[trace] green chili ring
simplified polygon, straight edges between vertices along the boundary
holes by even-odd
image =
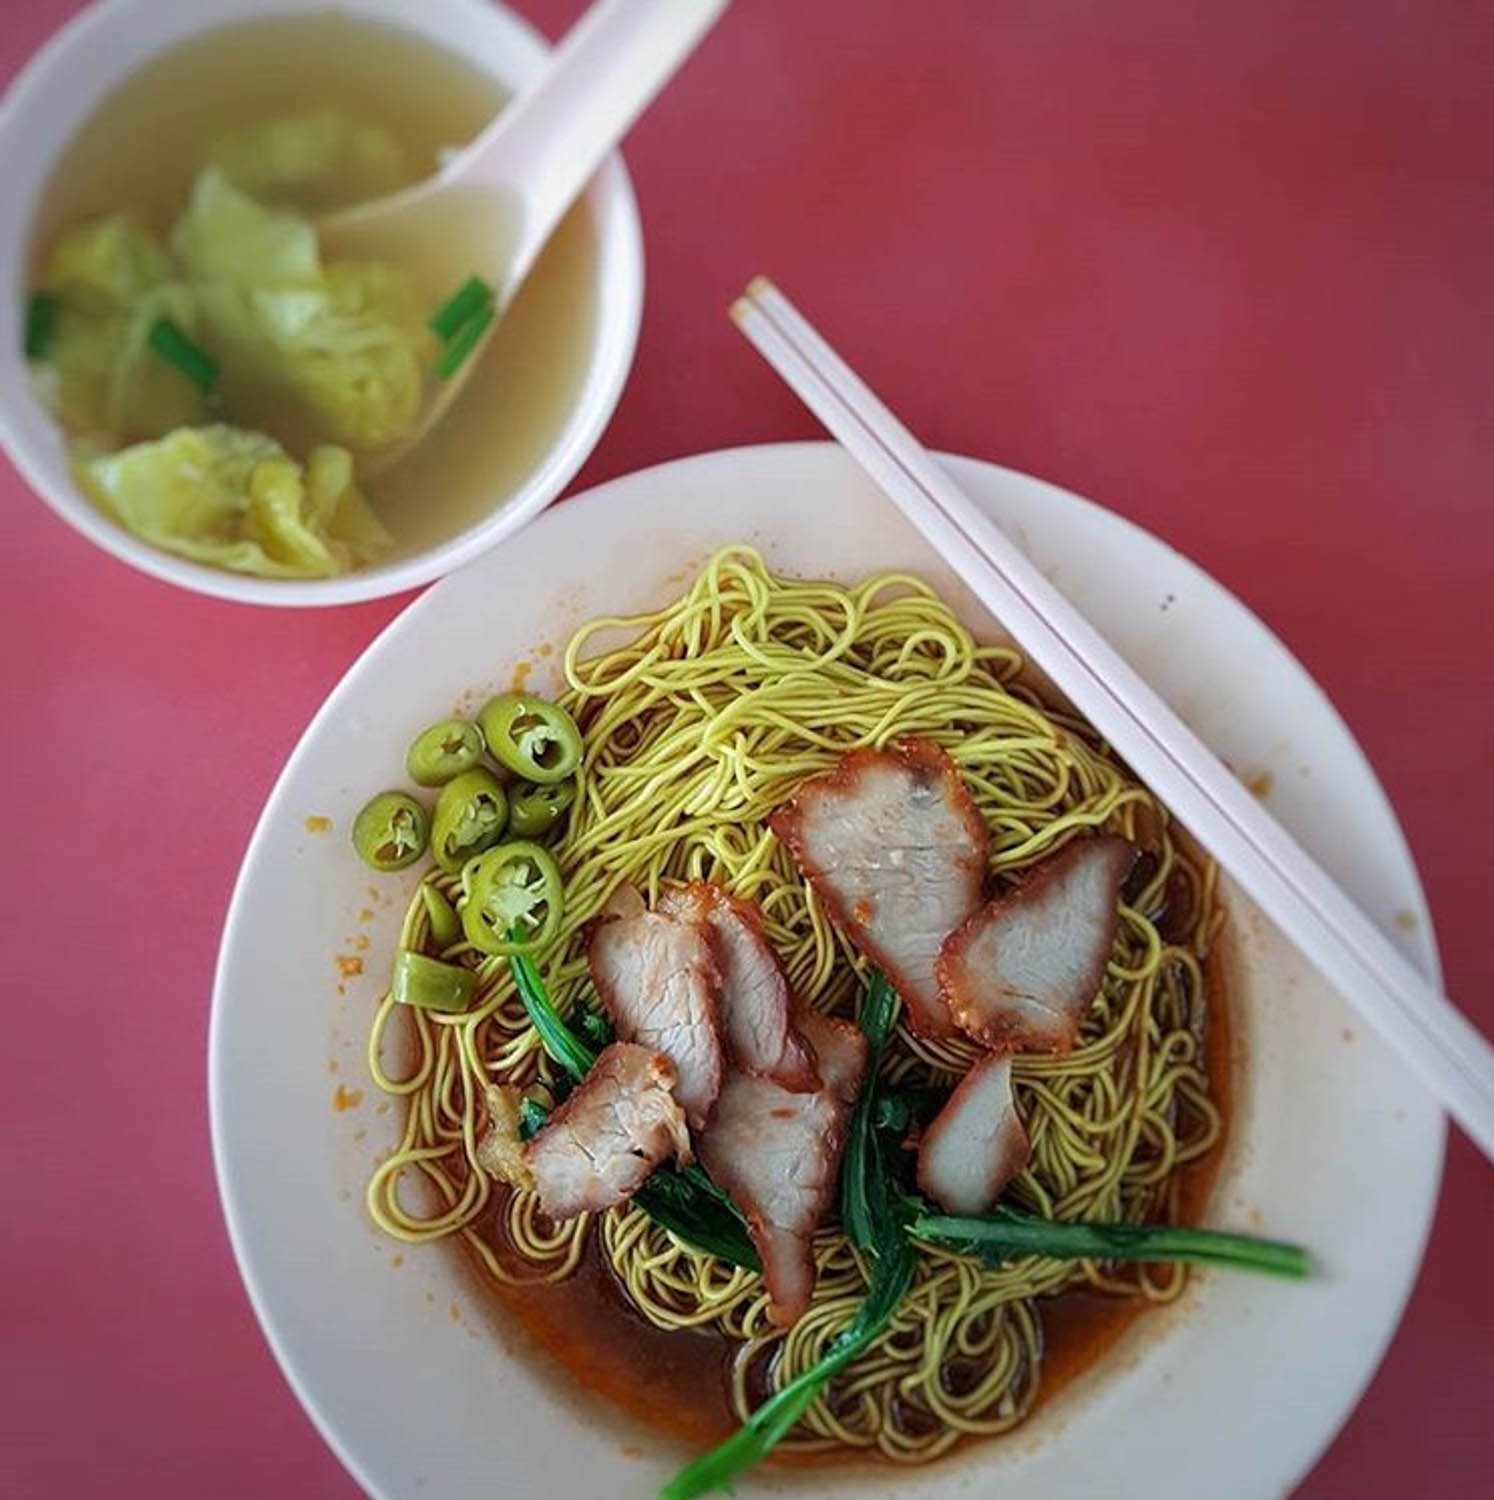
[[[506,795],[495,777],[483,767],[457,775],[442,788],[435,805],[431,841],[432,853],[438,868],[454,874],[472,857],[496,843],[506,828],[508,812]]]
[[[395,956],[391,980],[391,992],[396,1002],[418,1008],[448,1013],[458,1013],[465,1010],[476,988],[478,977],[472,970],[444,962],[407,949],[400,949]]]
[[[543,838],[559,826],[578,794],[574,779],[547,785],[521,781],[509,788],[509,830],[522,838]]]
[[[357,814],[352,830],[352,842],[359,857],[371,868],[381,873],[389,873],[405,868],[421,857],[427,847],[430,825],[426,811],[417,801],[402,792],[387,791],[374,796]]]
[[[507,769],[533,783],[548,785],[564,781],[579,768],[583,752],[582,735],[568,711],[546,700],[525,694],[506,693],[489,700],[478,713],[478,721],[491,756]]]
[[[527,841],[516,841],[497,846],[469,861],[462,871],[463,898],[459,910],[467,940],[483,953],[508,957],[532,954],[552,942],[558,930],[562,913],[562,876],[554,857],[540,845]]]
[[[453,717],[428,726],[412,743],[407,753],[406,766],[411,779],[421,786],[433,787],[445,785],[458,776],[479,766],[484,752],[483,736],[477,726],[469,721]]]

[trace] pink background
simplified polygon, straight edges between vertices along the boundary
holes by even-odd
[[[697,449],[812,434],[814,425],[728,327],[723,308],[754,271],[771,271],[928,442],[1012,464],[1097,497],[1192,555],[1265,617],[1325,685],[1366,747],[1402,816],[1430,893],[1453,995],[1494,1032],[1488,848],[1494,812],[1494,673],[1490,668],[1494,454],[1494,10],[1485,1],[957,0],[741,0],[628,143],[648,240],[649,294],[636,371],[581,485]],[[11,1007],[3,1113],[6,1226],[0,1238],[0,1486],[8,1495],[352,1496],[356,1493],[283,1384],[250,1313],[228,1250],[212,1178],[204,1096],[208,994],[221,917],[243,848],[274,775],[323,695],[402,600],[315,614],[251,610],[180,594],[121,567],[55,522],[6,466],[0,467],[0,782],[5,792],[5,988]],[[1403,1325],[1368,1396],[1300,1494],[1471,1497],[1494,1493],[1493,1196],[1488,1168],[1455,1136],[1428,1258]],[[7,78],[74,6],[40,0],[5,7],[0,72]],[[581,9],[578,0],[528,0],[522,8],[553,36]]]

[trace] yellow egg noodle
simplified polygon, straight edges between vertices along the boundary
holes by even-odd
[[[1144,887],[1123,904],[1117,946],[1079,1044],[1067,1057],[1019,1056],[1013,1064],[1017,1107],[1032,1141],[1032,1160],[1010,1190],[1020,1204],[1050,1217],[1139,1222],[1175,1212],[1180,1168],[1208,1153],[1223,1129],[1204,1066],[1205,958],[1221,922],[1213,867],[1180,848],[1166,813],[1077,719],[1046,709],[1022,682],[1023,660],[1012,648],[981,646],[925,583],[907,574],[881,573],[853,586],[775,577],[754,550],[738,545],[715,554],[683,597],[654,614],[590,622],[565,651],[566,705],[586,733],[581,793],[556,852],[567,885],[562,935],[540,965],[561,1013],[597,1003],[587,975],[585,930],[619,882],[631,881],[652,900],[663,881],[710,878],[755,901],[795,992],[806,1005],[853,1017],[868,965],[836,932],[766,824],[772,810],[846,751],[916,733],[952,755],[992,832],[992,872],[999,884],[1079,832],[1119,832],[1145,850]],[[413,1243],[461,1235],[489,1274],[504,1281],[560,1281],[575,1272],[590,1235],[599,1241],[625,1297],[657,1327],[713,1327],[734,1342],[733,1397],[739,1414],[816,1361],[855,1314],[866,1290],[862,1264],[833,1219],[817,1235],[818,1284],[810,1311],[787,1333],[770,1325],[760,1277],[687,1247],[631,1206],[552,1227],[532,1195],[493,1183],[477,1165],[486,1085],[548,1086],[557,1080],[509,980],[507,964],[457,943],[440,956],[477,967],[483,980],[471,1010],[459,1016],[399,1008],[411,1035],[408,1065],[391,1077],[393,1001],[386,997],[373,1020],[368,1059],[377,1084],[409,1105],[403,1139],[369,1182],[368,1208],[386,1233]],[[1109,1266],[1028,1255],[994,1268],[924,1245],[913,1287],[882,1336],[825,1389],[787,1442],[802,1451],[847,1445],[911,1463],[933,1458],[967,1435],[998,1433],[1023,1421],[1040,1390],[1043,1298],[1076,1287],[1169,1301],[1184,1287],[1185,1267]],[[891,1084],[949,1086],[977,1053],[963,1041],[928,1043],[900,1026],[882,1064]],[[426,911],[416,891],[400,941],[418,950],[429,942]],[[500,1258],[479,1226],[496,1212],[517,1255]],[[420,1213],[401,1203],[400,1183],[416,1176],[428,1185]],[[459,877],[428,876],[454,899]]]

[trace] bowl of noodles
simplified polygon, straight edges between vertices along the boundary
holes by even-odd
[[[728,1481],[749,1492],[951,1495],[1011,1480],[1031,1494],[1276,1495],[1312,1463],[1372,1372],[1414,1276],[1439,1175],[1442,1125],[1434,1106],[1082,722],[834,447],[790,445],[704,456],[631,477],[567,506],[413,606],[346,676],[288,764],[248,853],[220,954],[210,1053],[215,1156],[234,1247],[268,1339],[320,1430],[369,1492],[702,1494]],[[1350,889],[1436,967],[1415,871],[1373,777],[1325,699],[1259,623],[1190,564],[1103,511],[1011,472],[959,460],[959,476],[1076,600]],[[1093,939],[1103,950],[1063,1044],[927,1024],[907,954],[839,899],[832,876],[854,862],[844,841],[817,863],[804,830],[812,797],[845,796],[850,769],[896,775],[901,817],[936,783],[970,815],[979,898],[1006,935],[1056,897],[1075,851],[1125,850]],[[686,1021],[661,1031],[655,999],[728,1005],[725,961],[692,1002],[688,955],[651,971],[648,944],[687,941],[679,902],[696,890],[741,917],[819,1062],[810,1085],[760,1075],[729,1035],[711,1102],[696,1114]],[[481,725],[490,766],[391,794],[434,809],[434,866],[397,851],[373,874],[349,845],[369,793],[405,782],[407,747],[436,720]],[[537,789],[518,779],[499,704],[543,703],[578,735],[554,819],[518,824]],[[976,1117],[1021,1135],[998,1182],[941,1179],[938,1152]],[[614,1158],[586,1134],[593,1094],[653,1058],[609,1103],[604,1128],[657,1103]],[[509,808],[508,842],[450,811],[475,775]],[[915,903],[938,899],[940,868],[890,878]],[[1296,1246],[1302,1281],[1238,1274]],[[514,860],[556,882],[515,906]],[[852,1059],[850,1088],[835,1098],[836,1049]],[[973,1111],[973,1080],[1000,1077]]]

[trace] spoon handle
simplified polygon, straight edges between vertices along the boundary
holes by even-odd
[[[725,8],[729,0],[598,0],[563,38],[538,84],[518,96],[442,176],[499,189],[516,209],[518,219],[504,294],[523,280],[543,244],[604,159]]]

